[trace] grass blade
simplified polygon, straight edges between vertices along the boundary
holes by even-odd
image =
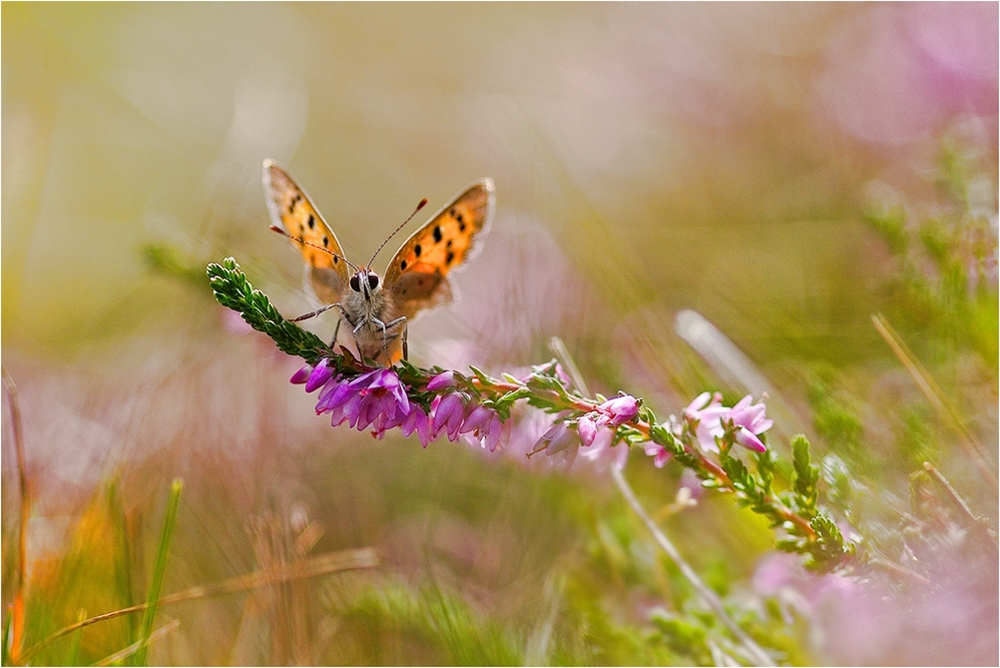
[[[155,641],[179,627],[181,621],[175,619],[159,629],[122,650],[111,655],[93,664],[95,666],[105,666],[117,663],[130,656],[137,656],[140,652],[144,657],[149,644]]]
[[[139,666],[145,665],[148,646],[153,629],[153,624],[163,580],[170,543],[175,526],[181,492],[183,485],[181,479],[176,479],[172,482],[168,508],[155,562],[153,577],[147,600],[147,607],[144,614],[139,641],[141,644],[133,656],[132,665]]]
[[[200,585],[164,596],[156,603],[161,606],[186,601],[248,591],[276,583],[293,581],[341,571],[376,567],[379,562],[376,552],[371,548],[359,548],[330,553],[284,565],[283,569],[272,571],[258,571],[228,579],[222,582],[210,585]],[[26,661],[46,645],[85,626],[148,610],[149,605],[144,603],[91,617],[63,628],[26,650],[21,658]],[[6,620],[9,627],[10,614]]]
[[[16,386],[5,368],[1,367],[2,373],[2,381],[8,397],[10,409],[12,435],[15,447],[20,497],[20,520],[18,530],[18,550],[17,581],[10,618],[10,647],[4,649],[12,663],[19,663],[23,639],[24,617],[24,594],[26,586],[26,532],[30,511],[30,497],[26,469],[20,410]],[[7,635],[3,637],[6,644]]]

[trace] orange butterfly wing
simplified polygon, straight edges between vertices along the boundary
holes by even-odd
[[[292,240],[292,245],[300,251],[306,264],[309,281],[317,297],[325,304],[339,302],[348,284],[350,274],[344,258],[344,253],[336,236],[319,213],[305,192],[283,168],[272,160],[265,160],[263,164],[263,180],[268,206],[273,224],[282,227],[288,234],[300,238],[313,246]],[[337,255],[324,252],[319,248],[324,248]]]
[[[447,276],[450,271],[472,257],[477,249],[476,243],[486,234],[495,208],[494,182],[489,178],[484,178],[471,184],[406,240],[391,260],[385,274],[384,287],[390,294],[396,310],[394,314],[411,319],[421,310],[452,301],[452,291]]]

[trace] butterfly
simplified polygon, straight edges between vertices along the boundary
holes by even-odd
[[[284,234],[301,254],[306,266],[306,284],[325,306],[294,320],[302,320],[336,307],[340,315],[331,346],[336,342],[341,322],[348,324],[360,357],[386,367],[407,357],[407,324],[420,312],[452,301],[454,293],[447,275],[473,256],[490,225],[495,207],[494,182],[489,178],[482,178],[470,184],[409,237],[392,257],[382,279],[370,266],[377,254],[406,221],[376,251],[367,265],[359,266],[348,261],[336,236],[305,192],[283,167],[270,159],[263,162],[263,182],[273,230]],[[410,218],[425,204],[424,199]]]

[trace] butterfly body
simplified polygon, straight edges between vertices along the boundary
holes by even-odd
[[[290,238],[294,247],[301,252],[306,268],[306,283],[325,306],[299,320],[336,307],[342,322],[349,327],[357,350],[362,357],[383,365],[394,363],[407,355],[407,323],[421,311],[452,300],[453,292],[448,277],[449,272],[470,258],[477,248],[475,244],[487,231],[494,209],[494,184],[489,178],[473,182],[405,241],[390,261],[383,278],[367,266],[357,266],[347,261],[338,240],[305,193],[284,169],[268,159],[264,164],[264,184],[273,226]]]
[[[350,282],[350,288],[339,301],[341,317],[350,327],[358,350],[362,357],[376,360],[380,358],[391,359],[403,350],[405,357],[406,335],[405,330],[407,318],[395,315],[397,311],[389,293],[383,289],[377,274],[369,269],[364,268],[355,273]],[[355,285],[361,289],[354,290]]]

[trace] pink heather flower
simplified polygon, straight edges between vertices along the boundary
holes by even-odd
[[[576,423],[577,429],[581,444],[585,447],[590,447],[595,443],[595,439],[606,439],[610,441],[613,437],[614,428],[632,420],[638,415],[638,401],[630,395],[620,395],[604,402],[598,406],[592,411],[580,417]]]
[[[460,433],[465,434],[470,443],[490,450],[494,452],[500,443],[509,441],[512,421],[503,422],[496,410],[481,406],[476,406],[471,412],[460,429]]]
[[[431,392],[436,392],[443,389],[453,387],[455,386],[455,371],[444,371],[430,379],[427,384],[427,390]]]
[[[329,368],[328,361],[325,357],[314,368],[306,381],[306,391],[311,392],[324,385],[333,375],[333,370]]]
[[[758,452],[766,452],[767,449],[763,442],[751,431],[744,427],[739,427],[735,434],[735,442],[747,449]]]
[[[394,371],[390,367],[382,370],[375,374],[371,383],[368,388],[373,391],[380,389],[385,390],[387,394],[383,398],[383,403],[388,409],[388,405],[394,402],[399,408],[403,414],[409,413],[410,409],[409,400],[405,388]]]
[[[719,452],[715,439],[724,435],[725,431],[721,423],[722,418],[728,415],[730,409],[722,405],[722,397],[720,393],[711,394],[705,391],[697,397],[684,409],[683,414],[694,433],[702,448],[708,451]]]
[[[531,454],[544,450],[549,457],[567,448],[576,441],[576,437],[565,420],[560,420],[547,430],[536,444]]]
[[[312,365],[307,364],[301,368],[289,379],[292,384],[301,384],[305,383],[313,370]]]
[[[485,424],[487,424],[495,413],[493,410],[480,405],[470,405],[471,410],[469,414],[465,419],[463,424],[459,431],[462,434],[464,434],[478,430]]]
[[[315,409],[317,414],[333,411],[340,408],[350,400],[354,395],[354,389],[349,381],[342,382],[338,380],[334,382],[328,382],[324,388],[319,392],[317,404]]]
[[[484,430],[483,443],[483,447],[493,453],[499,445],[509,443],[511,436],[513,425],[513,420],[501,421],[499,414],[495,414]]]
[[[423,447],[426,448],[431,439],[430,428],[430,422],[426,413],[418,406],[413,406],[411,410],[404,418],[400,426],[401,432],[403,436],[407,437],[416,432]]]
[[[598,429],[597,425],[593,419],[588,414],[581,417],[577,422],[577,429],[582,446],[588,447],[592,445],[596,437]]]
[[[319,361],[319,362],[309,375],[309,377],[306,381],[306,392],[311,392],[325,385],[328,380],[333,377],[333,369],[330,368],[325,357]]]
[[[757,436],[769,430],[773,425],[773,421],[765,416],[766,407],[762,402],[751,405],[752,397],[748,395],[737,403],[729,413],[729,418],[737,428],[735,438],[737,443],[748,449],[759,452],[766,452],[766,447]]]
[[[722,399],[719,393],[712,395],[706,392],[698,396],[684,411],[684,415],[703,449],[718,453],[716,438],[721,438],[726,433],[724,422],[731,421],[736,428],[735,439],[738,444],[748,449],[759,452],[766,452],[766,447],[757,436],[771,428],[774,422],[765,416],[766,406],[762,403],[751,405],[752,397],[747,395],[731,409],[722,405]]]
[[[432,439],[438,438],[442,431],[446,431],[449,440],[453,442],[457,440],[464,418],[465,405],[461,393],[450,393],[445,395],[436,397],[432,403],[432,410],[431,431]]]
[[[631,395],[623,394],[606,401],[597,407],[597,411],[603,414],[602,417],[605,418],[605,424],[609,424],[613,426],[619,426],[636,418],[638,414],[639,403],[637,399]],[[598,421],[600,424],[601,420],[599,417]]]
[[[405,417],[412,411],[405,389],[393,369],[376,369],[348,381],[333,377],[332,372],[319,374],[320,365],[316,366],[307,385],[307,390],[314,378],[328,377],[319,396],[316,408],[317,414],[331,413],[331,425],[336,426],[346,421],[353,428],[362,430],[374,424],[374,435],[381,437],[385,430],[400,425]]]

